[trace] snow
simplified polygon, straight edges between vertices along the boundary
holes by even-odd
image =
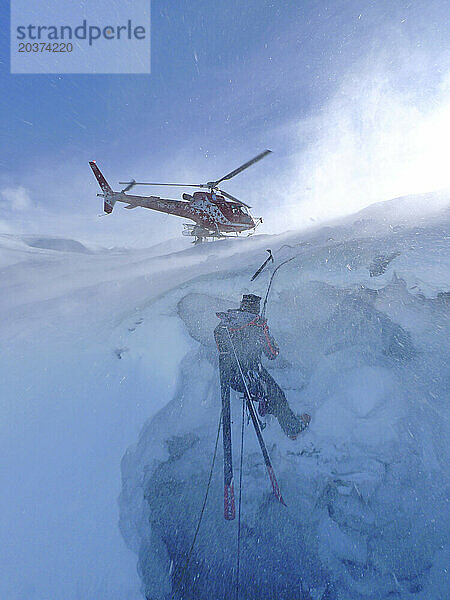
[[[309,598],[351,600],[396,597],[412,600],[443,600],[447,597],[448,533],[445,486],[448,481],[447,351],[448,337],[448,196],[442,193],[427,196],[428,214],[419,209],[424,199],[395,199],[324,227],[280,235],[226,240],[194,247],[177,240],[143,250],[94,248],[76,241],[40,236],[37,244],[15,235],[0,235],[0,321],[2,332],[0,394],[3,400],[1,474],[1,560],[6,572],[0,583],[1,598],[40,600],[51,598],[138,600],[141,590],[150,598],[166,600],[190,544],[203,499],[220,412],[216,351],[212,334],[216,311],[236,306],[242,293],[265,293],[270,267],[252,284],[250,278],[270,246],[277,261],[297,256],[276,274],[267,310],[271,329],[281,347],[281,357],[269,366],[295,411],[312,414],[311,426],[295,443],[284,437],[275,419],[269,416],[264,434],[288,508],[275,504],[254,433],[248,427],[245,436],[242,554],[243,598]],[[236,523],[224,522],[220,447],[209,499],[181,598],[230,598],[224,583],[235,567]],[[235,480],[238,474],[240,402],[232,396]],[[370,276],[369,268],[376,257],[396,254],[380,275]]]
[[[31,236],[23,238],[26,244],[32,247],[67,252],[79,252],[83,253],[89,251],[83,244],[75,240],[71,239],[60,238],[38,237]]]

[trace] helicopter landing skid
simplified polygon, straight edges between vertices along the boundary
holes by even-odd
[[[194,224],[184,224],[184,228],[182,232],[182,235],[196,238],[193,242],[195,244],[201,243],[208,238],[220,238],[227,237],[219,232],[214,232],[206,229],[198,225]]]

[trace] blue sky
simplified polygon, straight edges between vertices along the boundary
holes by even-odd
[[[267,213],[284,201],[285,177],[319,168],[303,159],[301,154],[321,145],[329,150],[337,141],[324,139],[324,129],[342,126],[341,109],[354,102],[352,112],[358,120],[359,108],[377,88],[380,103],[388,90],[395,103],[413,107],[428,118],[430,109],[442,104],[449,65],[448,36],[449,9],[447,1],[314,1],[288,2],[263,0],[231,1],[180,0],[176,2],[152,2],[152,73],[148,75],[10,75],[9,70],[9,19],[7,3],[1,4],[0,69],[0,134],[0,190],[22,190],[35,212],[33,220],[7,205],[12,193],[3,194],[1,221],[13,231],[36,230],[39,222],[46,233],[69,233],[71,220],[74,235],[114,238],[135,231],[135,241],[153,233],[153,227],[175,236],[181,228],[180,221],[148,213],[145,225],[141,214],[114,214],[99,234],[95,220],[100,210],[94,195],[97,191],[87,167],[87,161],[95,157],[113,183],[132,177],[206,180],[222,174],[268,146],[275,154],[229,185],[230,192],[257,199],[259,211]],[[398,187],[381,185],[380,198]],[[366,119],[367,105],[355,130],[360,131]],[[339,109],[330,107],[341,93]]]

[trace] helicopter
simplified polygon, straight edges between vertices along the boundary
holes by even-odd
[[[232,233],[238,235],[243,232],[253,230],[262,222],[262,218],[254,219],[248,211],[251,207],[225,191],[218,188],[219,184],[232,178],[271,153],[271,150],[266,150],[219,179],[202,184],[192,184],[141,182],[134,180],[118,183],[125,186],[121,191],[113,191],[95,161],[88,162],[103,192],[96,195],[104,198],[104,212],[108,214],[112,212],[116,202],[122,202],[126,204],[125,209],[132,209],[142,207],[182,217],[191,220],[195,224],[184,224],[183,235],[195,237],[193,243],[200,243],[208,238],[219,238],[228,237]],[[162,198],[156,196],[138,196],[127,193],[136,186],[161,186],[198,188],[203,191],[197,191],[192,194],[182,193],[182,201]]]

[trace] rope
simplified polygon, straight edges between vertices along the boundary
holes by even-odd
[[[233,343],[229,327],[227,326],[226,325],[226,330],[227,330],[231,346],[233,350],[234,356],[244,385],[245,391],[246,389],[247,398],[251,398],[251,396],[241,365],[237,355],[235,347]]]
[[[171,600],[174,600],[176,595],[180,588],[181,583],[190,562],[195,543],[199,532],[205,509],[210,488],[216,458],[217,454],[218,444],[222,422],[222,410],[219,419],[214,451],[213,458],[211,464],[208,481],[206,489],[203,503],[193,540],[189,549],[184,566],[178,578],[178,582],[176,585],[175,589],[172,593]]]
[[[242,405],[242,412],[241,435],[240,458],[239,492],[238,519],[237,549],[236,581],[236,600],[239,600],[240,584],[240,551],[241,529],[241,516],[242,484],[243,462],[244,439],[245,421],[245,400],[243,400]]]
[[[261,314],[262,318],[266,317],[265,316],[266,308],[269,295],[274,277],[278,270],[285,264],[293,260],[299,256],[300,255],[295,255],[284,261],[277,266],[274,270],[271,276],[266,294],[263,305],[262,313]]]

